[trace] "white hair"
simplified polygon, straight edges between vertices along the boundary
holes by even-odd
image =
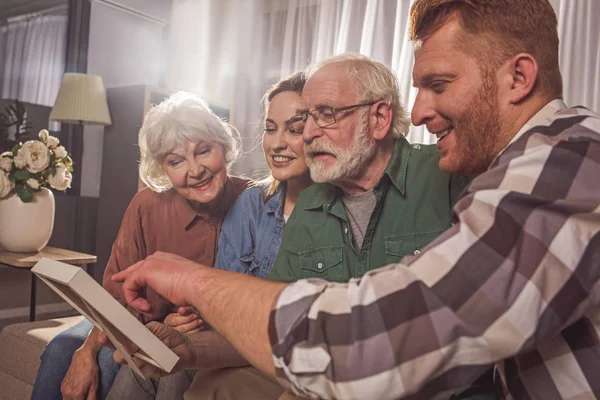
[[[190,93],[180,92],[175,94],[149,110],[139,131],[138,140],[140,151],[139,173],[143,182],[153,190],[161,193],[171,188],[172,184],[162,167],[166,155],[174,149],[188,142],[215,142],[222,145],[224,158],[229,168],[239,155],[241,144],[240,134],[235,128],[217,117],[205,101],[198,96]]]
[[[347,70],[351,78],[355,80],[358,85],[357,90],[357,102],[366,102],[384,100],[389,104],[392,109],[392,117],[391,132],[395,138],[406,136],[410,125],[410,119],[408,114],[402,105],[399,92],[399,85],[395,74],[387,67],[383,64],[361,54],[355,53],[346,53],[333,56],[319,63],[314,64],[307,69],[306,74],[307,79],[319,69],[327,65],[343,62],[347,65]]]

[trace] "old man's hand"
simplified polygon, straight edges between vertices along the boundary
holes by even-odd
[[[146,327],[152,331],[156,336],[176,354],[181,358],[170,373],[174,373],[191,366],[195,364],[195,354],[191,343],[187,335],[182,333],[175,329],[159,322],[154,321],[147,324]],[[168,375],[165,371],[141,360],[142,359],[134,358],[134,361],[142,373],[146,378],[155,377],[160,377]],[[114,360],[120,364],[126,364],[126,360],[118,349],[113,356]],[[132,354],[139,350],[134,347],[126,346],[127,350]]]

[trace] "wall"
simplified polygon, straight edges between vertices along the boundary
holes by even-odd
[[[558,16],[559,12],[560,6],[560,1],[562,0],[549,0],[550,3],[554,9],[555,12]]]
[[[88,58],[88,73],[102,76],[106,87],[128,86],[138,84],[161,85],[166,57],[166,27],[114,8],[97,1],[92,1],[91,6]],[[97,126],[85,126],[84,131],[84,143],[81,196],[98,197],[100,184],[103,137],[104,128]],[[118,3],[165,21],[169,22],[171,10],[171,0],[119,0]]]

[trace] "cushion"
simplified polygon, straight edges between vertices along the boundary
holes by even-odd
[[[40,357],[49,341],[60,332],[73,326],[84,318],[81,316],[69,317],[15,324],[7,326],[0,333],[0,353],[2,356],[0,359],[0,371],[30,385],[34,383],[40,362]],[[5,387],[2,380],[0,380],[0,387]]]

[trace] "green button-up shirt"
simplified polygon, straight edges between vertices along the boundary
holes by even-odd
[[[438,166],[439,155],[434,145],[409,144],[403,137],[395,141],[393,154],[383,175],[374,187],[376,205],[368,224],[361,249],[356,247],[343,202],[341,189],[330,184],[315,184],[303,191],[283,231],[282,244],[268,278],[277,281],[290,282],[305,278],[319,278],[337,282],[348,282],[350,278],[358,278],[370,270],[398,261],[405,255],[417,254],[422,248],[448,228],[451,224],[451,209],[460,192],[467,183],[469,179],[441,172]]]

